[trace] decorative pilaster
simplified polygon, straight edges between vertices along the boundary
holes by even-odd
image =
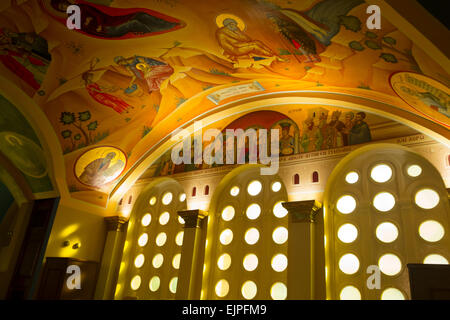
[[[179,211],[178,215],[182,217],[185,221],[184,228],[185,228],[181,253],[181,257],[176,298],[182,300],[196,300],[200,299],[201,291],[201,283],[203,271],[205,245],[206,239],[207,212],[198,209],[194,210]]]
[[[104,219],[107,227],[107,232],[112,231],[121,231],[121,232],[125,230],[126,222],[128,221],[127,218],[126,218],[122,216],[113,216],[109,217],[105,217]]]
[[[127,227],[127,218],[120,216],[113,216],[104,218],[106,226],[106,238],[100,268],[97,284],[95,295],[95,299],[100,300],[110,300],[114,299],[114,293],[119,271],[120,262],[122,254],[126,227]]]
[[[289,218],[289,229],[288,256],[289,265],[288,272],[288,286],[290,289],[288,295],[288,299],[299,300],[307,300],[315,298],[315,239],[315,226],[317,219],[322,207],[321,203],[315,200],[307,200],[305,201],[299,201],[282,203],[283,207],[288,210]]]
[[[315,223],[317,214],[321,211],[322,207],[321,203],[315,200],[305,200],[307,201],[302,201],[288,202],[282,203],[283,207],[288,210],[290,222],[295,223],[306,223],[304,222]]]

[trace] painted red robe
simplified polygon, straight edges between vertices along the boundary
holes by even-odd
[[[0,60],[5,67],[7,68],[23,80],[34,89],[37,90],[40,88],[40,85],[35,78],[32,72],[30,71],[13,57],[22,57],[22,54],[8,49],[6,48],[7,54],[3,55],[0,55]],[[41,66],[45,64],[41,61],[32,57],[28,57],[28,60],[34,65]]]
[[[92,98],[101,104],[109,107],[120,114],[127,110],[127,109],[132,106],[121,99],[110,94],[102,92],[97,91],[102,91],[100,87],[97,83],[93,83],[86,86],[87,91]]]

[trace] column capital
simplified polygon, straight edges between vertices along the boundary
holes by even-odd
[[[112,231],[124,231],[125,225],[128,220],[128,219],[122,216],[112,216],[108,217],[105,217],[104,220],[106,223],[107,228],[107,232]]]
[[[204,218],[208,216],[208,212],[203,210],[195,209],[193,210],[188,210],[178,211],[178,215],[183,218],[185,222],[184,227],[185,228],[202,228]]]
[[[300,201],[286,202],[282,203],[283,207],[288,210],[291,222],[296,223],[306,222],[313,223],[316,221],[316,216],[322,209],[322,204],[315,200],[306,200],[304,201]]]

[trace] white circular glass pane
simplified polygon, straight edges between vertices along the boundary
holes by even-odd
[[[164,258],[162,254],[160,253],[159,253],[155,255],[152,261],[152,263],[153,267],[157,269],[157,268],[161,267],[162,263],[163,265]]]
[[[407,174],[412,177],[418,177],[422,172],[422,168],[418,165],[412,165],[407,168]]]
[[[281,244],[285,243],[288,239],[288,230],[284,227],[277,227],[273,232],[272,237],[273,241],[277,244]]]
[[[395,205],[396,202],[394,197],[391,193],[385,192],[381,192],[374,197],[373,202],[374,207],[378,210],[382,212],[386,212],[391,210]]]
[[[415,202],[420,208],[427,209],[432,209],[437,206],[440,200],[439,194],[435,191],[431,189],[423,189],[419,191],[418,191],[415,196]]]
[[[389,181],[392,176],[392,170],[388,165],[384,164],[379,164],[374,167],[371,171],[371,178],[375,181],[379,183],[383,183]]]
[[[162,225],[166,225],[168,222],[170,218],[170,216],[169,212],[164,212],[160,215],[159,219],[159,223]]]
[[[354,197],[349,195],[344,195],[338,199],[336,206],[338,211],[343,214],[347,214],[351,213],[355,210],[356,206],[356,201]]]
[[[405,300],[405,298],[402,292],[399,290],[395,288],[388,288],[384,290],[381,295],[381,300]]]
[[[381,241],[385,243],[390,243],[396,240],[398,236],[398,228],[392,223],[388,222],[384,222],[380,224],[379,224],[376,229],[376,237]]]
[[[134,264],[136,268],[141,268],[143,265],[145,261],[145,258],[143,254],[139,254],[138,257],[137,255],[134,261]]]
[[[217,265],[220,270],[226,270],[230,267],[231,263],[231,257],[229,254],[225,253],[218,258]]]
[[[153,276],[150,281],[149,283],[149,287],[150,291],[154,292],[158,290],[160,286],[160,278],[157,276]]]
[[[257,285],[252,281],[247,281],[242,285],[241,292],[243,297],[248,300],[252,299],[256,296],[257,292]]]
[[[181,232],[178,232],[175,238],[175,241],[178,246],[182,246],[183,243],[184,231],[179,231]]]
[[[352,286],[347,286],[343,288],[340,293],[340,300],[361,300],[361,296],[360,292],[356,287]]]
[[[224,297],[228,294],[229,290],[229,285],[227,280],[226,280],[223,279],[218,281],[215,287],[215,291],[217,296],[220,297]]]
[[[163,196],[162,199],[162,203],[165,205],[167,205],[171,203],[173,196],[174,195],[170,192],[166,192]]]
[[[246,211],[246,214],[249,219],[253,220],[258,218],[261,212],[261,207],[257,204],[252,204],[249,206],[248,207]]]
[[[178,222],[183,225],[185,224],[185,223],[184,219],[180,216],[178,216]]]
[[[156,245],[160,247],[161,246],[162,246],[166,243],[167,237],[166,233],[162,232],[158,234],[156,238]]]
[[[180,202],[184,202],[186,199],[186,195],[187,194],[184,193],[180,194],[179,199]]]
[[[287,288],[285,284],[281,282],[276,282],[276,283],[272,285],[270,292],[271,296],[273,300],[285,300],[287,297]]]
[[[181,254],[179,253],[175,255],[172,261],[172,265],[174,269],[179,269],[180,264]]]
[[[142,217],[141,222],[142,226],[146,227],[147,226],[151,223],[151,215],[148,213],[146,214]]]
[[[138,275],[137,275],[133,277],[130,283],[131,289],[134,290],[138,290],[141,284],[141,277]]]
[[[156,200],[157,200],[155,196],[154,196],[150,198],[149,203],[149,204],[153,206],[156,202]]]
[[[382,272],[387,275],[392,276],[396,275],[397,274],[401,271],[402,265],[401,261],[396,255],[392,254],[385,254],[379,259],[378,264],[379,267],[381,271]]]
[[[359,176],[357,172],[353,171],[351,172],[350,172],[346,175],[345,179],[347,183],[352,184],[356,183],[359,179]]]
[[[277,181],[273,183],[271,187],[272,191],[275,192],[279,192],[277,191],[281,190],[282,185],[281,184],[279,181]]]
[[[280,201],[275,204],[273,208],[273,214],[278,218],[282,218],[286,216],[288,212],[289,211],[282,206],[282,201]]]
[[[228,221],[232,220],[235,214],[235,210],[233,206],[226,206],[222,211],[222,215],[221,213],[222,218],[224,221]]]
[[[353,224],[347,223],[348,224],[343,224],[338,230],[338,234],[337,232],[338,237],[342,242],[347,243],[351,243],[356,240],[356,239],[358,235],[358,231],[357,229]]]
[[[177,290],[178,277],[174,277],[170,280],[169,284],[169,288],[170,292],[175,294]]]
[[[233,232],[229,229],[225,229],[220,235],[220,241],[223,245],[227,245],[231,243],[233,239]]]
[[[426,264],[449,264],[448,260],[444,257],[442,255],[436,254],[430,254],[425,258],[423,263]]]
[[[255,180],[251,182],[250,182],[247,189],[248,193],[252,196],[256,196],[257,195],[261,192],[262,188],[262,183],[256,180]]]
[[[253,271],[257,268],[258,264],[258,257],[254,254],[249,254],[245,256],[243,260],[243,266],[245,270],[249,271]]]
[[[148,241],[148,234],[146,233],[144,233],[139,237],[138,241],[138,245],[142,247],[146,245]]]
[[[230,190],[230,195],[235,197],[236,196],[238,195],[240,191],[239,187],[235,186],[233,186]]]
[[[359,269],[359,264],[360,266],[359,260],[356,255],[355,255],[351,253],[347,253],[349,254],[345,254],[340,258],[339,263],[339,269],[346,274],[350,275],[356,273]]]
[[[259,235],[259,231],[255,228],[251,228],[246,231],[244,239],[245,239],[246,243],[247,243],[250,245],[252,245],[258,242],[260,234]]]
[[[288,261],[287,257],[283,254],[277,254],[272,258],[271,265],[274,271],[279,272],[281,272],[285,270],[287,266],[288,262]]]
[[[433,220],[429,220],[424,222],[419,226],[419,233],[422,238],[427,241],[432,242],[436,242],[440,240],[441,240],[445,233],[443,226],[438,222]]]

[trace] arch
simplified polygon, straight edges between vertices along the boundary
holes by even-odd
[[[196,192],[197,188],[194,186],[192,189],[191,197],[192,195],[192,197],[196,197]]]
[[[298,173],[296,173],[293,177],[293,184],[295,185],[299,185],[300,183],[300,177]]]
[[[24,177],[16,167],[5,156],[0,153],[0,180],[6,187],[11,193],[19,207],[24,203],[28,202],[33,200],[33,194],[31,189]]]
[[[450,146],[448,138],[448,130],[444,127],[409,111],[409,106],[398,98],[394,99],[390,96],[373,92],[370,96],[360,90],[344,93],[331,90],[324,91],[304,90],[294,90],[290,91],[265,93],[256,96],[237,99],[231,102],[220,105],[215,108],[193,117],[193,119],[186,122],[184,126],[186,133],[193,134],[195,121],[202,120],[204,127],[229,117],[254,111],[269,109],[274,107],[295,104],[300,106],[309,105],[338,107],[342,108],[360,110],[388,118],[415,129],[437,140],[445,145]],[[152,131],[156,134],[144,138],[145,142],[152,146],[148,150],[132,168],[128,171],[111,192],[110,203],[115,203],[153,163],[168,150],[174,146],[176,142],[170,141],[171,135],[163,133],[156,128]],[[169,117],[159,124],[158,128],[171,127],[171,118]],[[162,133],[157,136],[157,132]]]
[[[12,83],[0,75],[0,95],[10,102],[24,117],[35,133],[44,152],[48,169],[48,174],[52,183],[55,192],[47,194],[53,198],[56,194],[69,197],[69,193],[65,178],[65,166],[61,148],[56,134],[47,117],[33,99]]]
[[[206,185],[204,190],[204,194],[205,196],[209,195],[209,185]]]
[[[186,199],[180,197],[184,192],[183,188],[176,180],[169,178],[159,178],[152,182],[142,190],[134,204],[128,225],[127,236],[123,253],[118,282],[115,295],[117,299],[133,297],[140,299],[174,299],[176,290],[176,280],[178,276],[179,260],[181,256],[181,250],[184,220],[178,218],[177,212],[186,209]]]
[[[329,177],[324,196],[324,213],[327,299],[339,299],[341,290],[349,286],[357,287],[362,299],[380,299],[382,291],[390,286],[400,291],[406,299],[409,295],[408,274],[406,267],[406,263],[423,263],[429,254],[439,254],[450,262],[450,208],[444,183],[437,169],[426,159],[405,147],[391,144],[372,144],[358,149],[349,154],[340,161]],[[423,223],[429,220],[438,221],[445,232],[440,239],[428,241],[420,229]],[[379,266],[381,273],[381,289],[371,290],[365,286],[367,278],[366,269],[373,265]],[[416,199],[422,190],[432,190],[439,200],[435,207],[428,209],[420,208]],[[383,269],[387,260],[392,270]],[[363,244],[371,243],[370,252]]]
[[[205,255],[205,269],[203,281],[203,292],[202,299],[271,299],[271,287],[277,282],[281,282],[281,286],[286,286],[287,280],[287,269],[282,265],[278,272],[271,268],[273,258],[278,255],[282,263],[287,261],[287,212],[281,206],[281,202],[287,201],[287,192],[281,178],[277,175],[260,175],[261,165],[246,164],[234,169],[225,176],[214,191],[210,204],[207,234],[207,245]],[[257,292],[254,296],[245,294],[246,290],[244,284],[251,280],[257,287]],[[220,286],[220,280],[226,280],[229,287],[229,292],[217,291]],[[272,235],[278,227],[285,238]],[[252,187],[255,182],[260,185],[260,189]],[[273,268],[279,267],[276,257]],[[227,267],[227,260],[232,263]]]

